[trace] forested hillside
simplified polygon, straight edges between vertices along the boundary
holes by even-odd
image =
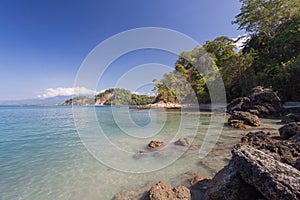
[[[206,103],[210,102],[210,96],[207,88],[207,84],[213,84],[217,77],[215,71],[219,72],[223,80],[228,101],[240,96],[244,96],[248,94],[251,88],[260,85],[266,87],[270,87],[277,91],[282,100],[287,101],[300,101],[300,35],[300,1],[296,0],[241,0],[242,5],[239,13],[232,23],[237,24],[241,30],[245,30],[247,34],[247,40],[244,44],[243,48],[239,50],[236,48],[235,41],[226,36],[222,36],[218,37],[212,41],[208,41],[202,46],[186,52],[182,52],[179,56],[176,63],[174,72],[165,74],[163,79],[159,80],[153,80],[156,86],[155,90],[160,97],[174,102],[179,101],[181,102],[188,98],[191,93],[187,88],[192,88],[197,97],[199,103]],[[186,81],[190,85],[184,84]]]

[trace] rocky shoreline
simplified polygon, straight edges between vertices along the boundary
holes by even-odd
[[[298,109],[284,109],[278,97],[272,90],[259,87],[253,89],[253,93],[249,97],[245,97],[234,100],[227,108],[229,115],[228,124],[235,128],[247,129],[251,127],[251,131],[241,138],[240,142],[232,147],[232,155],[227,165],[212,177],[208,177],[195,173],[188,173],[180,176],[181,184],[172,186],[168,183],[160,181],[156,183],[149,184],[139,189],[121,192],[115,195],[114,200],[127,200],[131,199],[148,200],[178,199],[186,200],[190,199],[219,200],[241,200],[266,199],[279,200],[283,199],[296,200],[300,199],[300,117]],[[282,120],[282,127],[276,132],[269,132],[259,129],[261,122],[259,117],[280,117]],[[185,141],[183,138],[179,143]]]

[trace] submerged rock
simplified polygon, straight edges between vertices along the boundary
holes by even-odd
[[[257,127],[261,125],[261,123],[258,117],[257,116],[252,114],[248,112],[236,111],[234,111],[232,115],[229,117],[228,122],[229,125],[235,128],[240,128],[245,129],[249,127]]]
[[[149,184],[143,187],[132,190],[128,190],[120,192],[115,195],[113,199],[116,200],[136,200],[134,199],[139,200],[150,200],[149,193],[149,189],[150,191],[151,185]]]
[[[164,146],[164,142],[160,141],[158,141],[152,140],[148,145],[148,147],[152,150],[157,150],[163,147]]]
[[[282,113],[283,107],[280,99],[275,92],[271,89],[266,88],[259,86],[254,88],[253,88],[251,92],[251,95],[247,97],[241,97],[233,100],[227,107],[227,112],[231,114],[235,111],[245,111],[259,116],[260,117],[264,117],[276,115],[281,115]]]
[[[139,159],[147,155],[148,152],[145,150],[139,150],[135,155],[134,153],[133,158],[138,159]]]
[[[279,129],[280,135],[281,138],[284,139],[288,139],[293,136],[300,132],[300,123],[296,122],[291,122],[293,123],[290,123],[284,126]]]
[[[191,143],[189,139],[187,138],[182,138],[178,139],[175,143],[175,145],[186,146],[192,145],[191,144]]]
[[[236,146],[232,152],[233,156],[228,165],[221,170],[212,180],[206,193],[206,200],[235,200],[244,199],[242,200],[259,199],[286,200],[300,199],[300,172],[291,166],[274,159],[274,157],[252,147],[247,145],[240,146]]]

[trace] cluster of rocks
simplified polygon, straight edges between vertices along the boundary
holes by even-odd
[[[251,90],[251,94],[247,97],[241,97],[233,100],[227,107],[227,109],[228,113],[233,114],[234,111],[242,111],[251,113],[260,117],[264,117],[275,116],[275,115],[280,116],[283,110],[283,106],[281,101],[277,94],[271,89],[260,86],[256,87]]]
[[[136,159],[139,159],[144,156],[148,155],[149,152],[157,151],[161,149],[165,146],[165,143],[163,141],[155,140],[151,140],[147,146],[147,148],[142,149],[137,152],[133,157]],[[181,146],[189,146],[189,149],[195,150],[198,149],[198,145],[192,145],[192,144],[189,138],[179,138],[178,140],[174,142],[174,145]]]
[[[155,184],[139,189],[134,192],[124,192],[117,195],[115,199],[135,199],[154,200],[169,199],[186,200],[191,199],[220,200],[251,200],[255,199],[290,200],[300,200],[300,123],[291,123],[280,128],[280,136],[276,136],[271,133],[266,133],[262,131],[248,133],[246,136],[242,137],[241,142],[234,147],[232,151],[232,157],[228,164],[211,179],[196,176],[190,180],[191,184],[173,187],[169,184],[164,182],[159,182]]]
[[[252,89],[251,94],[247,97],[240,97],[232,101],[227,107],[227,112],[231,115],[228,120],[229,125],[235,128],[239,128],[246,129],[252,127],[257,127],[261,126],[261,121],[260,123],[259,117],[270,117],[279,116],[283,114],[284,109],[281,101],[277,94],[271,89],[259,86]]]
[[[161,182],[143,187],[132,193],[127,191],[116,195],[117,200],[131,199],[150,200],[161,200],[165,199],[186,200],[192,199],[217,200],[259,200],[300,200],[300,115],[293,113],[284,116],[281,122],[286,123],[279,130],[279,134],[269,133],[261,131],[251,132],[242,137],[240,143],[234,146],[232,152],[232,156],[227,165],[222,169],[211,179],[205,178],[197,175],[191,179],[190,184],[173,187],[169,183]],[[229,125],[238,128],[259,127],[261,124],[259,117],[274,116],[279,116],[283,109],[282,105],[279,98],[272,90],[259,87],[252,89],[252,94],[248,97],[239,98],[233,101],[228,107],[228,111],[231,115],[228,121]],[[164,146],[164,143],[157,141],[151,141],[148,145],[150,149],[157,150]],[[183,146],[190,145],[190,141],[186,138],[182,138],[174,143]]]

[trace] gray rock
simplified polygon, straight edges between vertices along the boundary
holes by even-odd
[[[189,139],[187,138],[182,138],[178,139],[175,143],[177,145],[183,146],[187,146],[191,145],[191,143]]]
[[[219,172],[212,180],[208,190],[207,190],[205,199],[210,200],[226,200],[255,199],[290,200],[296,200],[300,199],[300,173],[298,170],[291,166],[274,159],[274,157],[252,147],[247,145],[243,145],[241,146],[236,146],[232,152],[233,156],[228,165]]]
[[[276,139],[271,137],[269,133],[266,133],[262,131],[257,131],[259,132],[251,132],[249,133],[245,136],[241,138],[241,142],[240,145],[249,145],[270,155],[275,159],[281,162],[294,166],[297,159],[300,158],[300,142],[297,142],[297,136],[295,136],[289,140],[282,140],[278,138]]]
[[[300,122],[292,122],[284,126],[279,129],[280,135],[281,138],[284,139],[288,139],[300,132]]]

